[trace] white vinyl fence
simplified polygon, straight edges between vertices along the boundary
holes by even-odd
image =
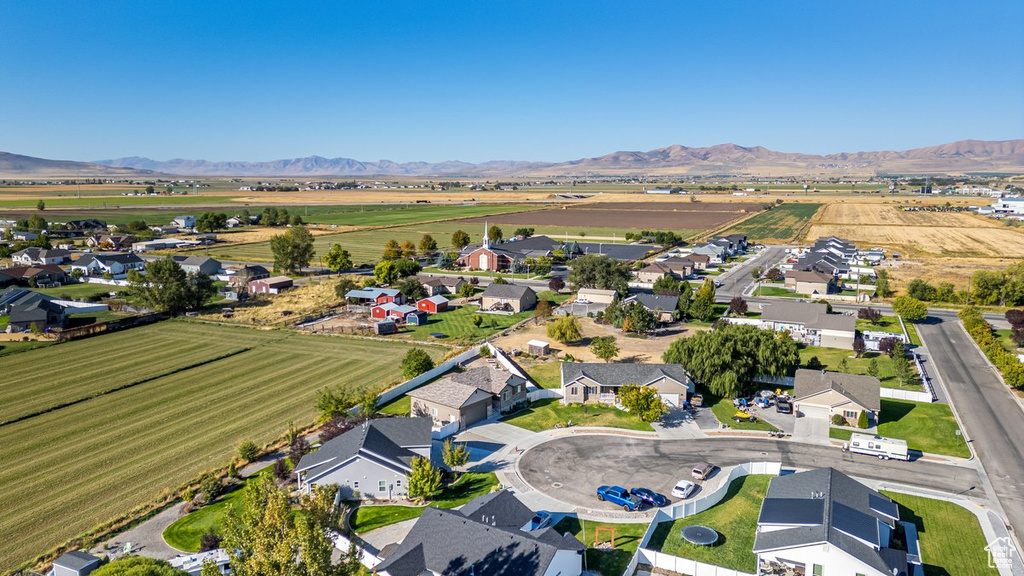
[[[559,391],[554,389],[547,389],[539,388],[528,392],[528,397],[531,402],[537,401],[542,399],[561,398],[563,397]]]
[[[433,440],[440,440],[453,435],[460,429],[460,421],[454,421],[440,427],[432,429],[431,435]]]
[[[384,560],[379,558],[374,554],[369,551],[357,546],[360,556],[360,561],[363,565],[371,570]],[[346,554],[350,549],[351,541],[344,536],[338,533],[333,533],[334,547]]]
[[[377,400],[377,405],[382,406],[452,369],[457,365],[469,362],[479,357],[479,347],[474,347],[451,359],[436,366],[432,369],[392,388],[381,394]],[[488,348],[496,362],[513,374],[529,380],[528,376],[519,369],[501,350],[489,343],[481,345]]]
[[[880,397],[901,400],[930,403],[935,401],[932,394],[928,392],[915,391],[909,390],[882,387],[880,390]]]
[[[700,513],[721,502],[725,497],[733,480],[743,476],[765,474],[778,476],[781,471],[781,462],[750,462],[733,467],[717,489],[691,502],[683,502],[658,511],[646,532],[635,554],[623,576],[631,576],[638,564],[647,564],[664,570],[694,576],[753,576],[752,574],[721,567],[663,553],[649,548],[651,538],[661,522],[671,522]]]

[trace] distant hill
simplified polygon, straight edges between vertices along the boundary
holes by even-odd
[[[152,175],[152,171],[136,169],[131,167],[115,167],[95,163],[60,160],[52,160],[32,157],[4,152],[0,152],[0,177],[6,178],[89,177],[130,177],[137,176],[142,177]]]
[[[626,175],[696,175],[825,176],[903,174],[1024,173],[1024,140],[990,141],[965,140],[936,146],[902,151],[870,151],[821,155],[781,152],[758,146],[748,147],[732,144],[695,148],[678,145],[647,151],[620,151],[602,156],[557,163],[514,161],[492,161],[475,164],[457,161],[398,163],[386,160],[366,162],[348,158],[327,158],[316,156],[260,162],[191,160],[179,159],[160,161],[139,157],[100,160],[93,163],[47,160],[0,152],[0,176],[10,177],[91,176],[140,176],[157,173],[186,176],[295,177],[329,177],[411,176],[415,177],[472,178]]]

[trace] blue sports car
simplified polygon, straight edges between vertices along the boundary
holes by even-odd
[[[668,505],[669,501],[666,497],[649,489],[640,487],[637,487],[630,490],[630,493],[639,498],[643,502],[654,507],[660,507]]]

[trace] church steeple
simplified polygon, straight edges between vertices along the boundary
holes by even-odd
[[[485,229],[483,237],[483,242],[482,244],[483,248],[488,249],[490,248],[489,231],[488,223],[485,219]]]

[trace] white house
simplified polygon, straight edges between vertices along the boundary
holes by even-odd
[[[563,404],[578,403],[593,403],[616,404],[619,390],[622,386],[633,384],[650,387],[656,390],[663,401],[672,406],[680,406],[694,391],[694,383],[680,364],[606,363],[590,363],[566,362],[561,364],[561,391]]]
[[[71,251],[63,249],[46,249],[34,247],[29,247],[14,253],[11,257],[15,264],[26,266],[37,265],[58,265],[70,262]]]
[[[852,350],[856,334],[856,318],[850,315],[827,313],[827,305],[822,303],[792,302],[779,300],[760,305],[762,312],[760,319],[725,317],[723,321],[731,323],[756,325],[763,329],[779,332],[787,331],[795,341],[811,345]]]
[[[992,211],[997,214],[1024,215],[1024,198],[1003,198],[991,205]]]
[[[88,254],[73,262],[71,266],[72,272],[79,271],[86,276],[108,274],[115,276],[126,274],[131,270],[144,270],[145,262],[135,254],[113,253],[115,254]]]
[[[323,444],[319,450],[303,456],[295,470],[300,491],[307,492],[315,485],[336,484],[343,499],[370,497],[380,499],[392,499],[406,496],[408,492],[408,475],[411,471],[412,459],[418,457],[431,459],[432,418],[386,418],[371,420]]]
[[[921,560],[916,529],[912,522],[900,522],[898,505],[890,499],[831,468],[823,468],[772,478],[760,510],[753,551],[757,556],[759,574],[849,575],[874,576],[907,576],[920,573]],[[900,538],[894,537],[898,531],[902,533]]]
[[[182,215],[177,217],[172,220],[172,225],[179,227],[178,228],[188,229],[190,230],[195,228],[196,222],[196,217],[191,215]]]

